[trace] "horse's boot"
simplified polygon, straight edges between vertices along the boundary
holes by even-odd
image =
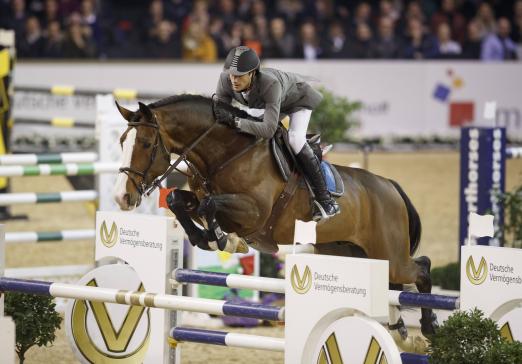
[[[297,160],[311,185],[316,198],[314,211],[313,212],[313,220],[318,221],[323,219],[327,219],[339,213],[340,213],[340,208],[336,201],[332,197],[327,188],[324,175],[323,175],[319,160],[308,143],[307,142],[296,156]]]
[[[224,251],[228,240],[226,235],[221,229],[215,217],[216,213],[216,205],[214,200],[209,196],[202,199],[198,208],[197,212],[199,216],[205,218],[207,225],[208,236],[210,241],[216,241],[219,250]]]

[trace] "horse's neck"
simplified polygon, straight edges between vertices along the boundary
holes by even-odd
[[[243,135],[219,125],[217,125],[187,154],[188,160],[198,168],[205,175],[222,165],[253,143],[253,138]],[[172,153],[180,154],[188,149],[192,143],[210,129],[215,123],[211,109],[195,105],[191,112],[184,116],[182,112],[178,112],[173,108],[164,110],[166,117],[163,123],[163,127],[166,131],[168,135],[169,145],[168,147]]]

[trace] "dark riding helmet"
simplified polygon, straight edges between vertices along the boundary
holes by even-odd
[[[258,56],[255,51],[248,47],[244,46],[239,46],[230,50],[226,58],[224,66],[224,70],[233,75],[237,76],[241,76],[250,72],[258,69],[260,65],[260,60]]]

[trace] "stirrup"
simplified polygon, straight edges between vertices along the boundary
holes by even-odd
[[[319,212],[320,212],[321,216],[318,216],[314,213],[312,217],[313,221],[320,222],[320,221],[324,221],[340,213],[340,208],[339,208],[332,214],[331,215],[327,214],[323,206],[318,201],[314,200],[314,203]]]

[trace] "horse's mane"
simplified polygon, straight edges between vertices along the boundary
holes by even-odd
[[[175,103],[182,102],[192,102],[197,103],[202,102],[211,105],[212,102],[215,102],[215,107],[222,108],[233,113],[233,115],[242,118],[246,118],[258,120],[260,119],[251,116],[243,110],[242,110],[222,101],[214,100],[210,97],[205,96],[201,95],[189,94],[181,94],[167,97],[154,102],[148,105],[152,109],[167,106]]]

